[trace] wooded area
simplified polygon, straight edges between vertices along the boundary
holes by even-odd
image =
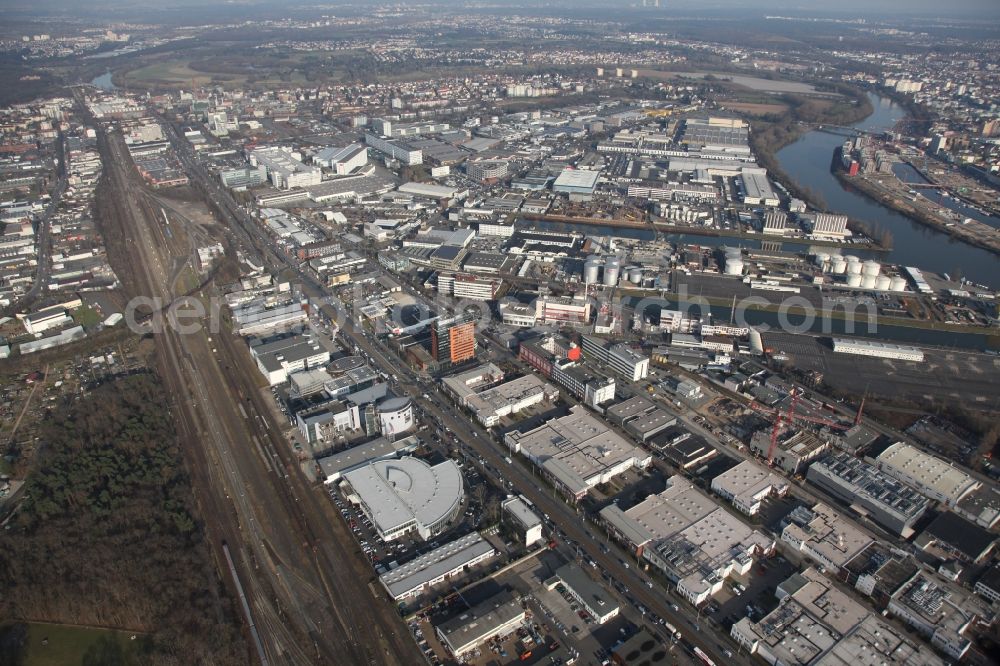
[[[193,510],[191,489],[168,408],[169,402],[156,375],[145,372],[103,384],[65,410],[52,413],[43,428],[37,468],[28,476],[25,498],[9,530],[0,533],[0,618],[115,627],[148,634],[141,643],[143,665],[245,664],[249,660],[240,630],[237,609],[221,584]],[[8,644],[0,662],[17,663]]]

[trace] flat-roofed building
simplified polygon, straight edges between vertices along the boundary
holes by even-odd
[[[39,334],[45,331],[62,326],[73,321],[64,307],[56,306],[37,311],[20,317],[25,330],[30,334]]]
[[[478,533],[474,532],[449,542],[383,574],[378,578],[395,602],[419,596],[430,587],[461,575],[468,569],[497,555],[496,549]]]
[[[343,475],[343,485],[346,496],[361,508],[384,540],[390,541],[415,531],[422,539],[427,539],[443,530],[460,512],[464,489],[461,472],[454,461],[450,459],[433,466],[416,457],[404,457],[399,459],[372,461]]]
[[[765,556],[773,552],[775,544],[773,539],[751,528],[725,509],[716,506],[712,512],[672,536],[653,542],[643,550],[642,557],[663,572],[666,577],[675,584],[678,593],[697,607],[721,590],[727,577],[734,575],[745,576],[750,573],[755,558]]]
[[[590,320],[591,304],[589,300],[584,298],[545,296],[535,300],[536,309],[535,314],[536,319],[544,323],[562,324],[567,323],[586,323]]]
[[[323,174],[319,168],[305,165],[298,158],[296,153],[289,148],[277,147],[257,148],[250,152],[249,158],[251,165],[264,167],[274,187],[283,190],[320,184]]]
[[[259,370],[265,377],[271,386],[285,383],[290,373],[323,366],[330,361],[330,352],[318,344],[299,335],[270,340],[255,340],[250,342],[250,352],[256,363]]]
[[[779,606],[757,622],[745,617],[732,626],[730,636],[741,646],[770,664],[813,666],[884,666],[891,663],[900,666],[942,666],[943,662],[927,648],[913,641],[886,620],[872,613],[841,591],[815,569],[811,568],[794,575],[778,587]]]
[[[672,463],[680,469],[696,469],[719,454],[719,450],[700,437],[694,437],[689,431],[683,430],[662,441],[656,440],[651,444],[656,448]]]
[[[463,270],[474,273],[495,274],[500,272],[507,260],[507,255],[494,252],[471,252],[464,261],[463,266]]]
[[[523,544],[528,547],[542,540],[542,519],[532,508],[522,496],[515,496],[504,500],[501,505],[504,515],[508,516],[517,529],[519,534],[523,536]]]
[[[606,414],[608,420],[624,429],[639,441],[644,442],[673,426],[677,423],[677,417],[663,409],[646,397],[637,394],[633,397],[609,407]]]
[[[931,499],[950,507],[955,505],[967,495],[980,487],[981,483],[962,470],[940,459],[903,442],[897,442],[890,446],[876,457],[875,466],[890,476],[910,486]]]
[[[475,323],[474,316],[470,314],[464,314],[446,319],[439,319],[434,322],[431,328],[431,349],[434,359],[440,363],[459,363],[475,357],[477,346],[475,335]]]
[[[829,450],[830,443],[818,437],[808,430],[797,430],[786,438],[778,440],[773,452],[773,464],[789,474],[799,474],[809,463]],[[755,454],[765,459],[772,454],[770,445],[771,435],[771,427],[757,432],[751,438],[749,449]]]
[[[304,323],[308,316],[300,303],[292,301],[280,302],[276,303],[266,298],[257,298],[232,308],[232,316],[237,325],[236,330],[239,335],[258,335],[278,329],[286,329],[295,325]]]
[[[585,356],[605,365],[628,381],[638,381],[648,376],[650,360],[648,356],[625,344],[615,344],[610,341],[593,336],[585,335],[582,338],[582,349]]]
[[[420,442],[415,436],[411,435],[406,437],[395,438],[391,440],[385,437],[380,437],[371,441],[355,445],[351,447],[317,459],[317,463],[322,474],[325,478],[324,483],[328,485],[334,484],[342,478],[344,473],[363,466],[373,461],[395,458],[404,453],[412,452]]]
[[[566,590],[598,624],[604,624],[619,614],[620,608],[613,596],[603,585],[589,577],[586,572],[574,563],[569,563],[556,570],[553,577],[546,581],[546,588],[553,589],[558,584],[562,584]]]
[[[599,484],[605,483],[629,469],[645,469],[651,462],[651,455],[633,445],[592,415],[582,405],[574,405],[568,414],[526,432],[512,431],[505,435],[505,442],[512,452],[524,455],[544,473],[567,496],[576,500],[582,499],[590,489]]]
[[[892,596],[889,602],[888,611],[929,639],[933,646],[951,659],[960,660],[966,655],[972,646],[969,630],[981,618],[988,624],[995,621],[995,613],[985,602],[964,589],[926,571],[920,570]]]
[[[291,373],[288,378],[290,388],[289,395],[294,398],[302,398],[322,392],[324,388],[325,383],[332,379],[331,375],[324,369],[320,368],[314,368]]]
[[[503,383],[469,397],[467,405],[482,425],[492,427],[499,424],[501,418],[516,413],[533,405],[547,401],[553,402],[559,397],[559,391],[555,386],[544,381],[532,374],[528,374]]]
[[[689,480],[677,474],[667,479],[667,488],[660,493],[650,495],[643,501],[624,511],[613,503],[601,510],[600,517],[611,534],[638,557],[642,556],[644,548],[653,542],[675,535],[711,513],[719,507],[710,498],[695,488]]]
[[[536,315],[536,308],[533,306],[519,303],[505,299],[501,299],[498,306],[498,310],[503,324],[510,326],[515,326],[525,328],[533,328],[536,324],[537,320]]]
[[[810,509],[798,506],[786,519],[787,524],[781,532],[781,540],[790,546],[833,572],[837,572],[862,551],[874,542],[873,538],[826,504],[817,503]]]
[[[846,215],[841,215],[825,213],[813,213],[802,217],[813,236],[838,239],[842,239],[851,234],[847,228],[848,218]]]
[[[448,377],[442,378],[442,382],[447,392],[454,396],[459,404],[473,412],[477,419],[486,427],[492,427],[499,424],[501,418],[543,401],[554,401],[558,396],[558,388],[531,374],[502,383],[503,373],[498,367],[491,363]]]
[[[886,528],[906,538],[913,534],[912,526],[924,514],[930,503],[928,499],[916,491],[872,466],[846,453],[836,452],[812,463],[807,473],[808,480]]]
[[[439,294],[455,298],[479,301],[490,301],[494,299],[502,284],[502,280],[494,277],[482,277],[465,273],[439,272],[437,278],[437,288]]]
[[[334,171],[339,175],[347,175],[367,164],[368,160],[367,146],[353,144],[348,146],[339,148],[333,147],[320,150],[313,158],[314,162]]]
[[[765,499],[773,495],[781,498],[788,491],[789,485],[783,478],[750,460],[745,460],[734,467],[716,476],[711,483],[711,490],[724,499],[732,503],[735,508],[749,516],[755,515],[760,509]]]
[[[916,362],[924,362],[924,352],[919,348],[909,345],[900,345],[873,340],[838,338],[834,337],[833,342],[833,352]]]
[[[560,359],[553,362],[551,375],[552,379],[569,390],[573,395],[580,399],[586,404],[596,408],[600,405],[614,398],[616,382],[614,378],[605,376],[591,371],[579,363],[566,359]]]
[[[601,173],[597,171],[564,169],[557,177],[552,186],[553,192],[568,194],[571,200],[586,201],[591,199],[596,188]]]
[[[926,527],[914,541],[915,545],[926,551],[931,551],[945,559],[953,559],[963,562],[976,564],[987,561],[994,550],[997,538],[995,533],[980,526],[955,513],[946,511],[941,513],[932,521]]]
[[[766,170],[762,168],[741,168],[740,179],[743,189],[743,204],[748,205],[762,205],[776,208],[780,203],[780,198],[771,185],[768,179]]]
[[[363,422],[357,405],[347,403],[336,400],[332,400],[297,411],[295,416],[298,429],[310,444],[322,443],[346,432],[363,430]]]
[[[847,635],[841,638],[831,649],[814,662],[814,666],[884,666],[888,664],[903,666],[944,666],[945,662],[928,647],[918,642],[912,641],[894,625],[874,614],[868,613],[859,625]]]
[[[411,166],[422,164],[423,160],[423,156],[422,151],[411,146],[407,143],[403,141],[386,139],[370,133],[366,133],[365,138],[365,142],[369,146],[393,159],[395,159],[406,165]]]
[[[456,659],[460,660],[466,655],[493,638],[502,637],[514,632],[518,626],[524,622],[526,613],[520,602],[509,592],[504,591],[484,601],[458,616],[436,626],[435,631],[443,646],[447,648]]]

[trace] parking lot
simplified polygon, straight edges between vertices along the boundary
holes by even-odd
[[[777,557],[755,563],[753,568],[747,576],[729,579],[723,589],[713,597],[704,610],[704,616],[713,624],[718,625],[726,634],[734,624],[747,615],[754,620],[758,620],[776,607],[778,602],[774,595],[776,587],[795,572],[795,567],[783,558]]]

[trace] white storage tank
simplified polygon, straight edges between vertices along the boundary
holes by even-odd
[[[890,289],[891,280],[888,276],[882,275],[876,279],[875,289],[879,291],[886,291]]]
[[[585,262],[583,270],[583,279],[586,284],[599,284],[599,274],[601,267],[601,261],[599,257],[591,256]]]
[[[857,288],[861,286],[862,280],[862,276],[858,273],[849,273],[847,277],[847,282],[848,286]]]
[[[831,261],[831,272],[835,274],[841,275],[846,272],[847,265],[847,261],[843,257],[839,256],[834,256]]]
[[[877,281],[877,276],[873,275],[864,275],[864,273],[861,277],[861,288],[866,289],[874,289]]]
[[[862,272],[862,265],[860,261],[857,257],[848,257],[847,270],[848,274],[860,275]]]
[[[605,286],[617,286],[621,268],[621,262],[615,258],[610,258],[606,263],[604,269],[604,279],[603,281]]]
[[[862,264],[862,276],[877,277],[880,273],[881,267],[878,261],[868,260]]]
[[[814,254],[814,261],[816,265],[821,267],[825,265],[830,259],[830,254],[821,252]]]
[[[636,284],[640,284],[642,280],[643,271],[641,267],[631,267],[628,272],[628,278],[631,283]]]
[[[744,263],[741,257],[727,255],[725,262],[724,272],[726,275],[739,276],[743,274]]]
[[[907,283],[903,277],[899,276],[895,276],[891,278],[890,282],[889,291],[900,292],[905,291]]]

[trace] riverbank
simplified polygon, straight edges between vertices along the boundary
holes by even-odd
[[[875,326],[896,327],[963,335],[984,336],[991,341],[989,345],[992,349],[1000,344],[1000,336],[995,328],[916,320],[876,315]],[[852,312],[846,312],[842,307],[833,309],[809,309],[793,304],[763,303],[759,301],[739,303],[745,312],[764,312],[772,314],[783,312],[792,317],[802,317],[811,316],[819,320],[854,321],[859,324],[865,324],[869,321],[866,314],[857,316]],[[732,307],[732,300],[720,297],[706,296],[699,294],[696,298],[698,303],[706,303],[711,306],[728,309]],[[617,292],[619,296],[646,298],[652,296],[648,290],[619,288]],[[673,292],[656,292],[655,296],[670,301],[679,301],[683,298],[692,299],[691,293],[680,294]],[[854,334],[864,336],[863,331]]]
[[[773,180],[779,183],[792,195],[804,201],[815,210],[826,211],[827,205],[821,194],[799,183],[783,170],[777,157],[778,152],[802,138],[811,128],[800,123],[809,123],[839,125],[852,125],[866,119],[874,113],[872,102],[864,91],[851,87],[847,87],[840,92],[855,103],[854,107],[848,111],[841,109],[838,113],[816,118],[798,118],[794,107],[782,118],[776,121],[750,120],[752,131],[750,135],[751,146],[760,165],[767,169]]]
[[[677,225],[654,221],[644,222],[626,220],[556,215],[550,214],[521,214],[521,218],[529,221],[552,222],[557,223],[652,231],[659,233],[706,237],[711,238],[732,238],[744,240],[767,241],[774,240],[811,246],[832,247],[859,251],[886,252],[891,249],[873,242],[849,244],[833,240],[817,239],[789,236],[766,236],[760,233],[752,233],[729,229],[720,229],[695,226]]]
[[[943,233],[962,242],[990,252],[1000,256],[1000,235],[992,228],[980,223],[974,229],[959,222],[950,221],[946,222],[931,215],[903,199],[892,196],[864,176],[849,176],[842,170],[835,167],[831,169],[834,176],[844,185],[856,190],[876,203],[905,216],[914,221]],[[981,234],[976,231],[986,232]],[[986,228],[980,231],[980,227]]]

